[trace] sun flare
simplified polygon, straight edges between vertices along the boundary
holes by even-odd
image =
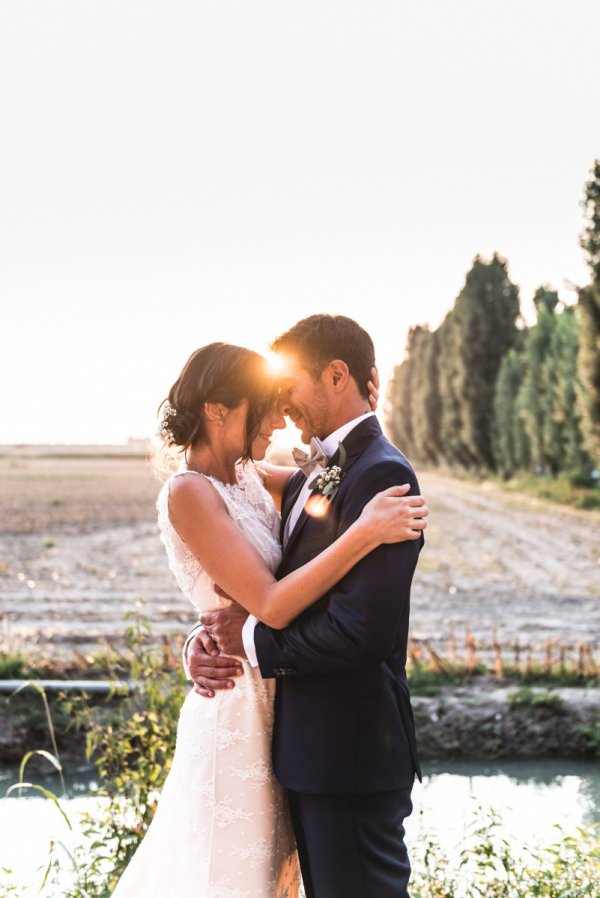
[[[328,515],[330,502],[327,498],[320,494],[313,494],[307,501],[305,505],[305,511],[310,517],[317,518],[322,518]]]
[[[282,372],[283,368],[283,362],[280,356],[273,352],[268,352],[266,357],[270,369],[272,373],[279,376]]]

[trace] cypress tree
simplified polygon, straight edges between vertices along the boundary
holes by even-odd
[[[433,463],[438,460],[439,422],[439,398],[438,394],[436,338],[427,327],[415,326],[409,330],[405,360],[396,368],[388,389],[386,412],[389,433],[394,443],[416,461],[423,463]]]
[[[525,340],[525,373],[518,397],[518,405],[530,448],[531,461],[537,473],[548,473],[556,471],[555,447],[554,443],[557,438],[552,431],[552,394],[549,382],[548,359],[556,321],[555,310],[559,300],[556,292],[547,287],[539,287],[534,296],[534,304],[537,310],[537,322],[527,333]]]
[[[577,327],[573,307],[567,307],[557,317],[548,355],[547,376],[546,380],[552,392],[551,413],[554,425],[546,430],[557,439],[556,454],[558,458],[557,469],[572,470],[581,469],[587,462],[583,446],[583,437],[580,418],[576,401],[578,340]]]
[[[422,328],[413,349],[413,355],[416,375],[412,397],[412,411],[411,416],[415,458],[424,463],[434,464],[440,460],[440,407],[438,373],[438,339],[436,333],[432,333],[426,328]]]
[[[446,317],[436,333],[438,354],[439,416],[439,452],[442,459],[449,464],[455,464],[467,468],[474,464],[474,459],[463,439],[462,403],[459,379],[459,356],[461,344],[461,332],[453,309]]]
[[[385,408],[385,413],[388,431],[391,441],[404,452],[412,457],[410,437],[410,422],[409,417],[410,411],[404,399],[407,395],[406,386],[407,374],[409,362],[406,358],[401,364],[395,367],[393,375],[389,383]]]
[[[595,464],[600,466],[600,160],[596,160],[589,180],[585,186],[584,205],[586,224],[580,243],[586,253],[592,276],[592,283],[579,291],[579,299],[577,309],[579,328],[578,376],[579,380],[578,402],[585,449]]]
[[[459,335],[459,344],[456,359],[455,389],[458,399],[461,441],[472,465],[493,470],[495,462],[492,444],[492,428],[495,385],[502,358],[519,341],[516,322],[520,312],[518,289],[509,279],[506,261],[496,254],[489,263],[479,257],[475,259],[453,311]]]
[[[524,375],[524,368],[519,353],[512,348],[503,358],[496,383],[494,400],[493,449],[497,468],[503,477],[510,477],[517,469],[526,467],[529,463],[529,444],[520,414],[520,409],[517,398],[521,387]]]

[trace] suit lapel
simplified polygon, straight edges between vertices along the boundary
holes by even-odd
[[[345,475],[373,439],[383,434],[376,416],[371,416],[356,426],[341,443],[346,451],[346,459],[342,471],[341,489]],[[297,477],[298,483],[290,484],[289,497],[285,503],[285,514],[282,518],[281,538],[283,543],[283,536],[287,520],[304,484],[304,474],[301,478]],[[303,508],[288,541],[283,550],[283,559],[288,558],[297,543],[309,516]],[[339,448],[329,461],[330,466],[339,463],[340,453]]]

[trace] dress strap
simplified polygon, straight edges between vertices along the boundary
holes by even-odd
[[[203,477],[208,477],[200,472],[196,471],[192,469],[185,469],[187,470],[178,471],[172,474],[171,477],[172,478],[186,474],[194,474]]]

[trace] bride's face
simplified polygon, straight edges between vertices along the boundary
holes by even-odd
[[[257,461],[264,459],[267,450],[270,444],[274,429],[285,429],[285,420],[283,416],[274,405],[270,411],[264,416],[261,422],[259,433],[252,443],[252,458]]]

